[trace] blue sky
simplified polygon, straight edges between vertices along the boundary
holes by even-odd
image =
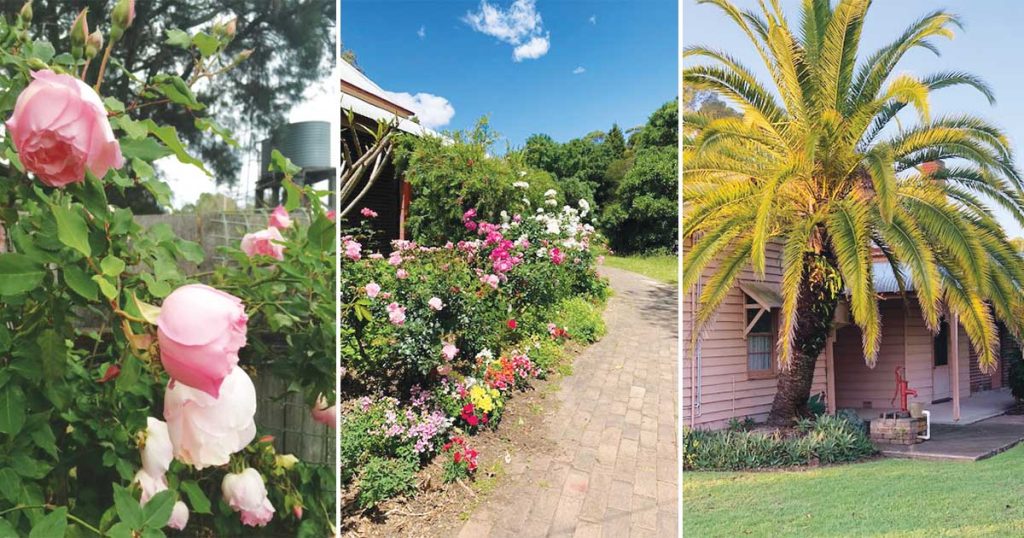
[[[983,78],[993,89],[998,102],[990,106],[986,99],[974,90],[957,88],[942,90],[932,94],[931,108],[933,116],[948,113],[967,112],[986,118],[1006,131],[1020,163],[1024,163],[1024,149],[1020,145],[1024,140],[1024,75],[1024,26],[1024,2],[1015,0],[955,1],[902,0],[874,2],[866,20],[862,38],[862,57],[892,40],[914,20],[935,9],[945,9],[960,16],[964,25],[953,40],[936,40],[942,54],[939,58],[923,49],[908,54],[899,68],[904,72],[920,75],[949,70],[968,71]],[[741,31],[716,7],[697,4],[695,0],[683,0],[683,45],[702,44],[729,51],[764,78],[767,74],[756,53]],[[1010,236],[1024,236],[1024,230],[1004,212],[996,211]],[[796,0],[781,0],[791,24],[798,24],[800,2]],[[740,0],[735,3],[742,8],[756,8],[758,2],[751,0]]]
[[[491,127],[519,147],[531,133],[547,133],[560,142],[610,127],[616,121],[623,129],[643,124],[650,113],[678,95],[677,0],[590,1],[542,0],[435,1],[342,0],[340,29],[344,47],[353,51],[362,70],[386,91],[410,94],[403,97],[426,109],[423,115],[440,130],[471,128],[482,115],[490,116]],[[479,16],[475,25],[466,16],[471,13]],[[504,143],[493,149],[504,152]]]

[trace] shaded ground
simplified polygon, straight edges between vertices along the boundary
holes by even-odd
[[[966,425],[933,424],[931,430],[931,439],[915,445],[878,445],[884,455],[925,459],[942,459],[972,461],[987,458],[1016,446],[1024,437],[1024,416],[1000,416]]]

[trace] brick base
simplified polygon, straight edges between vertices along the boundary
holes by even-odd
[[[917,418],[907,417],[905,418],[875,418],[870,423],[870,438],[874,441],[880,443],[910,445],[923,441],[917,436],[925,434],[926,429],[926,422],[924,418]]]

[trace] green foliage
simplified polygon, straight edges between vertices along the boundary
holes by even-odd
[[[1008,383],[1012,394],[1018,402],[1024,401],[1024,362],[1018,354],[1010,360],[1008,376]]]
[[[683,460],[684,470],[704,471],[717,471],[770,468],[850,462],[872,456],[876,451],[865,431],[859,426],[841,417],[823,415],[805,425],[805,432],[795,436],[784,436],[778,433],[749,432],[740,428],[721,431],[710,431],[685,429],[683,437]]]
[[[575,297],[562,301],[555,309],[556,314],[553,323],[567,331],[572,339],[582,343],[592,343],[597,341],[605,334],[606,328],[602,315],[602,309],[600,304],[584,297]]]
[[[544,192],[556,187],[554,180],[546,173],[528,165],[521,155],[514,153],[499,158],[488,154],[497,137],[483,117],[471,131],[450,133],[451,140],[428,136],[424,137],[402,136],[395,150],[395,164],[411,185],[414,193],[407,225],[412,237],[418,242],[426,244],[443,244],[448,238],[457,237],[465,231],[462,221],[463,213],[473,207],[481,219],[499,221],[500,212],[529,214],[544,201]]]
[[[617,201],[606,209],[602,216],[611,248],[616,252],[626,253],[645,252],[669,249],[675,244],[678,227],[678,151],[676,146],[640,146],[636,154],[634,165],[622,180],[618,188]]]
[[[418,461],[407,458],[390,458],[372,457],[365,466],[360,476],[358,504],[362,508],[370,508],[385,499],[413,492],[416,486],[415,479],[419,466]]]

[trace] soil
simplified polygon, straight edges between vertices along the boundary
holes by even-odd
[[[371,510],[359,510],[355,502],[356,491],[351,487],[341,489],[342,518],[341,533],[347,537],[378,537],[429,538],[456,535],[477,505],[485,499],[490,503],[512,502],[502,498],[508,488],[502,487],[512,480],[508,475],[507,469],[524,465],[530,454],[554,453],[554,443],[546,438],[544,431],[548,427],[545,417],[557,411],[558,401],[555,395],[560,387],[560,375],[554,374],[547,379],[536,381],[530,390],[515,393],[508,401],[497,429],[483,431],[468,438],[469,444],[478,450],[478,468],[474,480],[445,484],[441,478],[443,471],[438,457],[418,474],[418,488],[415,495],[386,500]],[[566,347],[567,364],[579,353],[579,349],[572,344]]]

